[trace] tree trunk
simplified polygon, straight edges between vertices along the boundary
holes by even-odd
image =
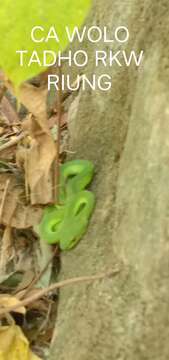
[[[84,72],[89,76],[93,73],[100,75],[106,72],[113,77],[112,89],[107,92],[86,90],[79,93],[76,104],[77,108],[74,117],[72,111],[71,150],[76,152],[75,157],[89,159],[95,163],[96,173],[92,188],[96,195],[97,201],[96,208],[86,235],[74,250],[62,254],[62,267],[60,277],[62,279],[99,273],[105,269],[113,268],[115,264],[120,264],[121,271],[116,277],[108,278],[89,284],[83,283],[61,289],[55,335],[51,351],[51,360],[109,360],[169,359],[169,293],[168,289],[169,271],[169,189],[169,50],[169,0],[133,0],[129,1],[115,0],[95,0],[91,15],[88,20],[88,25],[107,26],[111,29],[122,25],[129,28],[130,38],[125,50],[129,53],[133,48],[137,53],[144,49],[144,60],[141,67],[131,66],[95,67],[92,59]],[[102,43],[98,45],[100,50],[109,50],[113,45]],[[88,43],[86,48],[90,56],[95,45]],[[119,51],[121,45],[116,43],[113,47],[113,51]]]

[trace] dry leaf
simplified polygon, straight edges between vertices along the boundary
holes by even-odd
[[[11,104],[10,100],[5,96],[4,96],[1,102],[1,110],[4,115],[5,115],[11,125],[13,123],[18,123],[19,121],[19,117],[16,110],[14,108]]]
[[[27,110],[28,108],[30,113],[34,114],[34,116],[39,117],[46,117],[46,104],[47,90],[47,86],[42,86],[44,87],[38,86],[39,87],[34,86],[27,82],[25,82],[21,84],[20,89],[20,93],[19,95],[20,101],[26,106]]]
[[[17,182],[16,178],[11,174],[0,174],[0,203],[3,196],[5,185],[8,178],[10,179],[10,183],[4,204],[1,219],[1,223],[7,226],[10,225],[15,228],[22,229],[28,228],[35,225],[40,221],[42,214],[42,210],[43,209],[24,204],[23,199],[23,186]]]
[[[25,164],[24,164],[26,180],[30,190],[30,194],[31,204],[45,204],[53,202],[53,185],[52,166],[56,157],[56,147],[51,134],[47,123],[44,118],[35,118],[32,116],[23,123],[24,129],[29,132],[31,138],[30,143],[29,149],[27,149],[26,154]]]
[[[9,224],[5,229],[3,235],[1,242],[0,262],[0,272],[1,274],[6,273],[6,268],[9,261],[10,258],[11,260],[12,252],[12,243],[11,228]]]
[[[13,296],[5,294],[1,294],[0,297],[0,308],[4,308],[3,309],[20,304],[20,300]],[[25,314],[26,312],[26,311],[25,307],[21,306],[19,307],[15,310],[13,311],[21,314]]]
[[[19,359],[26,360],[41,360],[39,357],[32,353],[32,352],[29,348],[29,344],[20,327],[13,324],[14,325],[8,326],[4,326],[0,327],[0,360],[21,360]]]

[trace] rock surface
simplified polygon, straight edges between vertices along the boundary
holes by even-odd
[[[118,0],[95,0],[92,12],[88,20],[89,27],[96,23],[100,27],[106,24],[109,28],[126,25],[130,32],[130,40],[126,46],[126,51],[144,51],[144,63],[139,69],[134,66],[120,68],[116,66],[105,69],[113,78],[112,90],[104,94],[100,91],[89,91],[81,92],[74,118],[74,131],[71,131],[71,150],[75,152],[75,157],[92,160],[96,167],[96,175],[92,186],[97,198],[97,205],[88,230],[85,236],[75,249],[62,255],[61,279],[98,273],[122,262],[121,271],[118,276],[86,285],[86,283],[65,288],[60,291],[60,301],[54,339],[51,351],[51,360],[122,360],[127,359],[132,360],[153,359],[164,360],[169,358],[169,293],[168,289],[169,269],[169,193],[168,189],[169,179],[169,90],[168,82],[169,74],[169,44],[168,40],[169,30],[169,7],[168,0],[142,0],[133,0],[126,2]],[[86,74],[102,74],[104,70],[102,66],[95,69],[92,60],[86,68]],[[99,46],[101,50],[108,49],[108,45],[101,42]],[[92,51],[90,43],[86,45],[88,52]],[[120,45],[116,44],[116,51]]]

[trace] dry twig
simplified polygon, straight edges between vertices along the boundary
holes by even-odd
[[[7,149],[8,148],[13,146],[17,144],[17,143],[28,135],[28,132],[23,132],[19,134],[16,138],[12,139],[9,141],[0,146],[0,152],[1,152]]]
[[[60,288],[70,285],[77,284],[84,282],[91,282],[102,279],[106,277],[109,277],[117,275],[120,271],[119,267],[115,267],[115,268],[110,270],[106,272],[91,276],[87,276],[77,277],[70,279],[64,280],[57,283],[53,284],[46,288],[40,290],[35,294],[31,296],[28,297],[17,304],[16,305],[3,308],[0,309],[0,315],[1,317],[5,315],[7,313],[15,310],[19,307],[22,306],[26,306],[44,296],[48,293]]]
[[[17,298],[21,299],[26,297],[25,296],[29,293],[29,291],[33,289],[33,288],[38,282],[42,277],[46,271],[49,265],[53,260],[55,256],[56,254],[57,256],[58,249],[56,246],[52,255],[42,270],[33,280],[25,290],[24,294],[23,292],[22,292],[17,295]]]

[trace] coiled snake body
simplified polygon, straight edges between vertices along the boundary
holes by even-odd
[[[94,208],[95,202],[95,198],[93,193],[85,189],[92,179],[94,174],[94,166],[90,161],[84,160],[73,160],[61,165],[60,172],[59,204],[60,205],[53,205],[46,208],[41,222],[39,226],[39,233],[41,238],[50,244],[54,244],[58,243],[61,250],[65,250],[70,249],[76,245],[86,231],[90,217]]]

